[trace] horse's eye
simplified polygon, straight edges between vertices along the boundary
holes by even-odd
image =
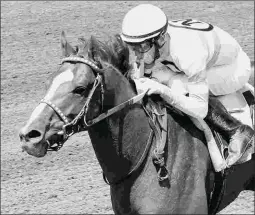
[[[86,89],[83,87],[78,87],[74,89],[73,92],[75,94],[79,94],[80,95],[84,94]]]

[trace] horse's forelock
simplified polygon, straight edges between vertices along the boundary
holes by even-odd
[[[110,50],[111,50],[112,58],[113,62],[110,63],[114,64],[119,69],[121,73],[125,73],[129,68],[129,50],[127,46],[122,40],[119,34],[117,34],[113,37],[112,37],[109,39],[107,44]]]
[[[105,42],[100,41],[94,37],[90,37],[87,41],[86,39],[82,37],[78,39],[79,44],[77,46],[77,56],[79,56],[85,58],[89,58],[94,61],[101,65],[102,67],[106,69],[109,65],[110,64],[114,67],[118,69],[122,74],[124,74],[130,69],[129,58],[129,50],[127,46],[122,40],[119,34],[117,34],[113,36],[109,36],[107,41]]]

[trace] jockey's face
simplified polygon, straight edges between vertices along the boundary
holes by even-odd
[[[150,64],[154,63],[155,57],[155,44],[150,40],[144,42],[135,44],[129,44],[129,46],[134,52],[136,57],[136,61],[137,63],[142,60],[144,60],[145,65],[152,65]]]
[[[141,43],[128,43],[128,44],[132,51],[134,51],[136,58],[136,62],[139,63],[142,59],[144,62],[145,67],[149,68],[149,67],[153,66],[154,62],[155,62],[156,58],[168,55],[168,50],[165,49],[168,47],[169,35],[167,34],[163,34],[156,39],[154,42],[155,38],[149,39]],[[156,51],[157,51],[160,56],[156,56]],[[157,44],[157,48],[155,44],[155,42]]]
[[[148,65],[150,65],[154,63],[156,57],[155,54],[155,45],[154,43],[150,50],[143,54],[143,58],[145,66]]]
[[[165,57],[169,56],[169,51],[170,53],[169,47],[170,39],[170,35],[168,34],[167,34],[163,35],[163,36],[159,38],[158,42],[159,48],[159,52],[160,58],[167,58]]]

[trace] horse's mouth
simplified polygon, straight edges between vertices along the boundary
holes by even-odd
[[[62,134],[57,134],[57,133],[52,135],[46,139],[41,140],[41,141],[36,143],[36,142],[29,141],[27,142],[23,142],[22,147],[22,151],[25,151],[30,155],[37,157],[44,157],[47,153],[49,151],[58,151],[63,145],[65,141],[64,135]]]
[[[57,133],[53,135],[46,140],[46,141],[48,144],[47,152],[48,151],[58,151],[63,145],[65,141],[64,135],[61,133]]]

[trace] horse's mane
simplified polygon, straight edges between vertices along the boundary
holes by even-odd
[[[77,53],[76,55],[80,57],[88,58],[94,61],[103,69],[109,64],[114,67],[118,70],[123,74],[125,74],[130,69],[129,58],[129,50],[126,44],[122,40],[119,34],[117,34],[113,36],[109,36],[107,41],[105,42],[100,41],[93,36],[90,37],[90,39],[86,40],[83,37],[79,38],[79,45],[76,46]]]

